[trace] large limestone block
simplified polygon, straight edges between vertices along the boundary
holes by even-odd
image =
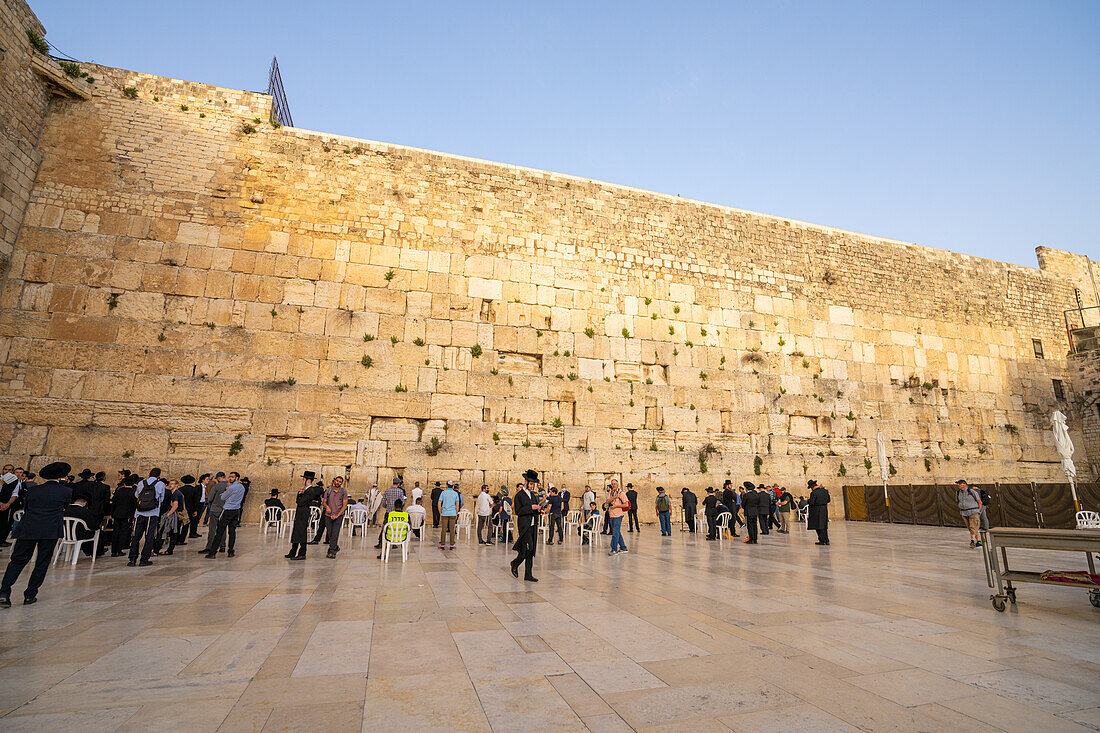
[[[697,428],[697,418],[696,411],[688,408],[674,407],[665,407],[661,409],[661,425],[664,430],[669,431],[681,431],[694,432]]]
[[[431,396],[430,418],[435,419],[452,419],[478,421],[482,419],[482,410],[484,402],[484,398],[480,396],[468,396],[436,393]]]
[[[422,425],[420,421],[406,418],[393,418],[379,417],[372,420],[370,428],[370,439],[376,441],[390,441],[395,440],[413,442],[420,440]]]
[[[358,442],[343,442],[310,440],[296,438],[292,439],[268,438],[264,450],[264,457],[294,464],[328,464],[342,466],[356,463],[359,450]]]
[[[87,426],[92,424],[95,403],[69,400],[17,397],[0,397],[0,414],[6,416],[6,420],[16,419],[22,424],[53,426]]]
[[[50,428],[45,451],[46,455],[84,456],[98,458],[105,456],[121,456],[125,453],[129,452],[136,457],[163,458],[168,454],[168,432],[161,430],[148,430],[105,428],[76,428],[59,426]],[[226,444],[232,440],[231,436]]]
[[[476,277],[471,277],[468,283],[468,288],[467,295],[472,298],[492,300],[501,300],[503,296],[503,283],[499,280]]]

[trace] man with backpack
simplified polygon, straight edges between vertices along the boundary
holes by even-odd
[[[147,566],[152,564],[150,559],[154,546],[159,521],[160,509],[165,493],[165,484],[160,478],[161,472],[160,468],[152,468],[148,477],[139,483],[134,492],[136,500],[134,529],[127,566],[136,566],[140,547],[140,566]]]
[[[983,505],[981,495],[976,488],[968,487],[966,480],[958,479],[956,483],[956,499],[960,513],[971,536],[970,547],[982,547],[980,536],[980,517]]]
[[[670,497],[666,494],[663,486],[658,486],[655,501],[655,507],[658,518],[662,536],[671,536],[671,520],[670,516],[671,508],[671,502]]]

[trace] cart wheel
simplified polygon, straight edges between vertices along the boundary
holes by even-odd
[[[1089,597],[1090,603],[1095,607],[1100,608],[1100,592],[1092,591]]]
[[[1007,589],[1007,596],[1008,600],[1012,605],[1016,605],[1017,601],[1016,600],[1016,594],[1015,589]]]
[[[998,596],[991,596],[991,601],[994,608],[999,612],[1004,612],[1007,606],[1005,598]]]

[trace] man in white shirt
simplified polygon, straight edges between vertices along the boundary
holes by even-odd
[[[489,492],[489,488],[487,484],[483,484],[476,500],[477,527],[478,543],[485,545],[492,545],[491,536],[487,537],[483,540],[483,530],[487,530],[486,534],[491,535],[492,531],[491,526],[491,519],[493,500]]]
[[[417,497],[412,505],[405,510],[410,516],[410,526],[418,528],[413,529],[413,533],[418,539],[426,521],[426,511],[422,504],[422,497]],[[414,515],[418,515],[421,519],[417,520],[413,519]]]
[[[418,480],[417,482],[414,482],[414,486],[410,492],[414,505],[416,500],[423,497],[423,491]]]

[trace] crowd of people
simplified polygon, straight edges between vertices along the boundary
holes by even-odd
[[[158,467],[143,475],[119,470],[113,491],[106,481],[106,474],[86,468],[72,476],[70,464],[56,462],[43,467],[37,475],[7,464],[0,475],[0,548],[13,546],[7,539],[17,515],[12,555],[0,586],[0,607],[10,606],[11,587],[37,551],[37,556],[23,602],[34,603],[58,541],[62,539],[64,517],[74,518],[75,540],[90,539],[100,530],[98,549],[85,542],[81,547],[85,554],[110,552],[110,557],[128,556],[128,566],[151,566],[153,556],[169,556],[190,540],[202,539],[198,528],[205,522],[209,528],[200,553],[213,560],[223,551],[230,558],[236,554],[236,533],[250,480],[233,471],[165,478]],[[407,492],[399,475],[384,492],[375,484],[354,504],[341,475],[326,483],[315,471],[304,471],[295,496],[288,560],[304,560],[307,546],[327,542],[327,558],[337,558],[340,539],[349,509],[366,514],[365,527],[379,528],[376,546],[380,551],[384,541],[400,540],[386,524],[402,521],[415,536],[430,530],[438,530],[438,549],[455,549],[458,517],[466,502],[456,481],[436,482],[427,496],[419,481]],[[760,535],[789,532],[791,511],[808,510],[807,528],[818,531],[818,545],[828,545],[827,519],[828,491],[810,480],[808,498],[794,496],[784,488],[746,482],[736,490],[728,479],[720,490],[708,486],[700,513],[698,496],[685,486],[680,497],[686,531],[697,532],[697,516],[704,516],[708,540],[717,540],[719,530],[738,537],[737,528],[746,528],[746,543],[757,543]],[[530,573],[540,515],[546,515],[546,544],[563,543],[573,497],[568,487],[541,482],[536,471],[526,471],[511,493],[505,484],[494,492],[484,483],[472,499],[478,545],[493,545],[513,540],[518,556],[511,569],[518,578],[518,566],[526,565],[525,580],[538,581]],[[628,534],[641,531],[638,515],[638,494],[631,482],[623,488],[614,478],[603,487],[602,498],[587,484],[581,493],[576,531],[585,545],[596,530],[610,537],[610,556],[629,552],[621,526],[626,516]],[[661,536],[672,535],[672,497],[660,485],[653,500]],[[276,489],[263,501],[265,512],[273,508],[281,518],[286,509]]]
[[[235,556],[236,533],[250,480],[233,471],[166,479],[159,468],[153,468],[144,476],[120,469],[113,491],[106,481],[106,473],[86,468],[72,476],[70,463],[56,462],[43,467],[37,475],[8,463],[0,473],[0,548],[14,547],[0,586],[0,607],[9,607],[11,588],[33,556],[36,560],[24,596],[25,605],[35,602],[58,542],[64,537],[64,518],[73,518],[74,540],[91,540],[99,530],[99,544],[83,543],[80,550],[90,555],[95,552],[113,557],[128,556],[127,566],[149,566],[153,556],[170,556],[190,539],[202,539],[197,529],[204,520],[209,526],[205,545],[198,551],[211,560],[228,547],[227,557]],[[9,533],[16,542],[8,542]]]

